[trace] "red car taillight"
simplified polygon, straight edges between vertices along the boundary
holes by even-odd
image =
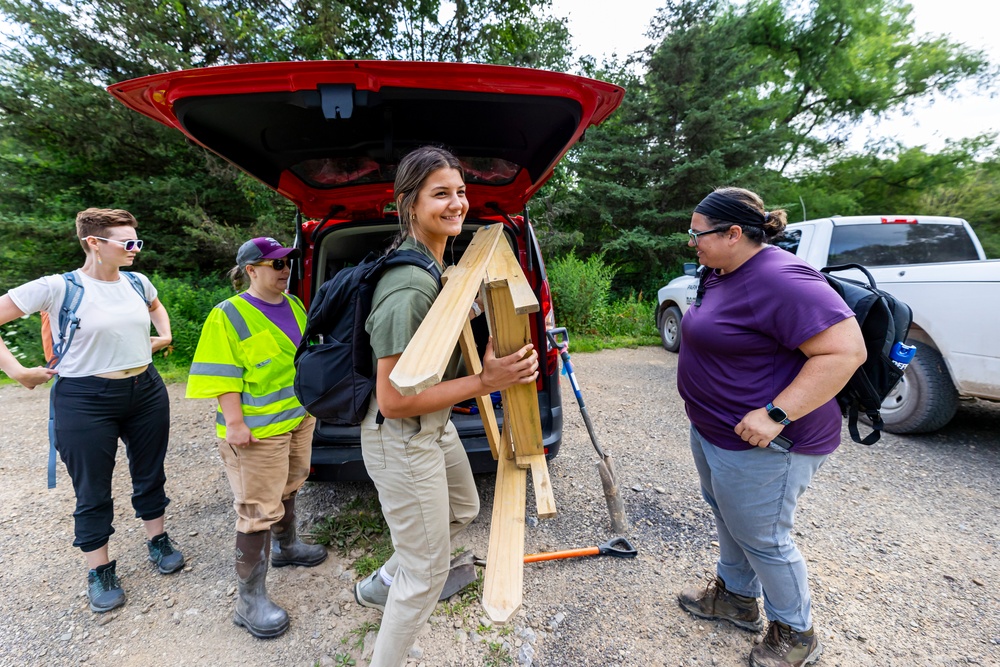
[[[555,328],[555,322],[551,294],[548,281],[544,280],[541,284],[540,291],[540,313],[543,319],[543,325],[545,331]],[[558,369],[559,352],[557,348],[552,347],[546,337],[543,342],[545,347],[545,373],[552,376]],[[541,389],[541,375],[538,382],[539,389]]]

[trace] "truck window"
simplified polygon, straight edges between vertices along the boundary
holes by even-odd
[[[772,241],[774,245],[793,254],[796,254],[801,241],[802,234],[801,230],[786,230]]]
[[[835,226],[832,231],[828,265],[856,263],[868,266],[896,265],[973,260],[979,259],[975,246],[963,225],[922,224],[881,224],[877,225],[851,225]]]

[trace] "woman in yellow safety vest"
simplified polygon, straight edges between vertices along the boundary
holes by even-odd
[[[190,398],[218,398],[216,422],[220,454],[232,489],[237,516],[235,562],[239,593],[233,620],[256,637],[267,638],[283,635],[289,624],[288,613],[268,598],[265,585],[268,563],[278,568],[285,565],[316,566],[328,556],[324,546],[304,544],[296,536],[295,497],[308,475],[315,418],[309,416],[293,393],[294,357],[307,317],[300,300],[285,293],[290,273],[289,262],[299,257],[300,250],[284,247],[272,238],[261,237],[249,240],[240,247],[230,276],[237,291],[249,280],[248,289],[214,307],[206,320],[192,364],[186,394]]]

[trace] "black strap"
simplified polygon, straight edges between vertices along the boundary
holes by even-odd
[[[866,414],[872,422],[872,432],[864,438],[861,438],[858,426],[859,412],[857,405],[851,405],[848,410],[848,427],[852,438],[855,442],[869,446],[875,444],[880,438],[881,432],[884,428],[884,424],[879,411],[866,411]]]
[[[712,270],[706,266],[704,266],[699,269],[699,281],[695,300],[693,304],[694,307],[699,307],[701,304],[706,291],[706,284],[709,276]]]

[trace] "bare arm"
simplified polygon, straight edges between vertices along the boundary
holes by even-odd
[[[855,318],[850,317],[817,334],[798,347],[809,358],[794,380],[772,400],[773,404],[783,409],[792,421],[805,416],[831,399],[845,386],[854,372],[866,359],[867,353],[860,329]],[[746,443],[765,448],[784,427],[769,418],[765,409],[761,407],[746,414],[734,430]]]
[[[535,381],[538,374],[538,357],[530,344],[507,356],[498,359],[493,355],[492,338],[486,348],[483,363],[483,371],[477,375],[458,378],[440,383],[413,396],[402,396],[391,384],[389,376],[401,355],[378,359],[376,386],[376,395],[380,411],[386,418],[403,418],[432,413],[467,399],[505,389],[516,384],[527,384]]]
[[[10,377],[28,389],[32,389],[41,384],[45,383],[55,375],[57,371],[40,366],[31,368],[25,368],[10,351],[0,338],[0,369]],[[0,326],[10,322],[25,315],[14,303],[10,296],[6,294],[0,298]]]
[[[226,440],[229,444],[239,447],[246,447],[259,441],[245,423],[242,411],[241,395],[235,391],[217,396],[226,424]]]
[[[172,342],[172,337],[169,316],[166,309],[157,297],[153,301],[149,308],[150,319],[158,335],[150,337],[151,342],[152,352],[154,353],[168,346]]]

